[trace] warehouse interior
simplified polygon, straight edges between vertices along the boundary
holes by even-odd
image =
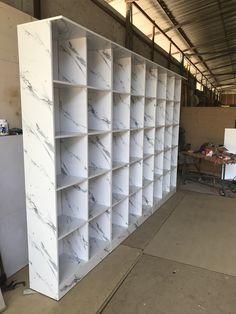
[[[0,2],[0,148],[2,160],[0,171],[2,179],[0,193],[0,313],[122,313],[148,313],[179,314],[205,313],[214,314],[235,313],[236,265],[235,237],[236,209],[236,45],[235,16],[236,2],[232,0],[178,0],[55,0],[8,0]],[[63,234],[58,216],[63,214],[62,202],[69,204],[67,210],[75,211],[83,204],[85,213],[75,214],[77,225],[66,231],[66,221]],[[103,236],[110,237],[109,248],[105,246],[92,258],[92,234],[96,228]],[[70,263],[64,274],[72,273],[70,279],[62,277],[61,255],[70,254],[77,257],[81,271],[74,272]],[[59,184],[57,179],[75,166],[75,176],[87,178]],[[91,146],[102,147],[111,164],[103,168],[99,151]],[[75,192],[69,193],[72,188],[78,191],[86,191],[88,200],[78,194],[75,202],[69,203]],[[113,201],[113,190],[127,190],[123,199]],[[63,116],[71,119],[77,129],[69,129],[69,123],[63,124]],[[83,175],[76,170],[81,160],[86,164]],[[97,199],[102,206],[94,211],[89,206]],[[102,52],[103,67],[95,65],[100,56],[97,51]],[[124,231],[115,238],[114,224]],[[84,65],[86,69],[85,80],[78,78],[78,73],[82,74]],[[62,102],[69,99],[72,103],[64,108]],[[114,166],[112,159],[118,156],[119,165]],[[86,134],[79,128],[86,121]],[[72,99],[76,93],[81,107]],[[91,173],[91,165],[95,164],[97,172]],[[114,145],[119,137],[124,145]],[[50,176],[50,184],[41,179]],[[140,188],[131,193],[131,188],[140,185]],[[46,203],[49,208],[40,217]],[[142,75],[144,83],[136,84]],[[63,113],[56,112],[56,104]],[[126,67],[123,75],[119,68]]]

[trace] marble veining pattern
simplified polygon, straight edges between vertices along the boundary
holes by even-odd
[[[113,65],[114,69],[113,72],[117,74],[115,75],[114,76],[113,89],[117,91],[125,92],[129,93],[130,92],[130,88],[131,80],[130,82],[131,64],[131,58],[121,58],[117,59],[114,59]]]
[[[94,50],[88,51],[88,85],[89,85],[106,89],[110,89],[111,87],[111,52],[110,48],[105,50]]]
[[[121,48],[114,53],[114,45],[104,39],[95,40],[96,34],[87,37],[88,31],[62,18],[55,20],[39,21],[20,26],[18,32],[19,40],[20,71],[24,136],[24,149],[30,273],[30,287],[57,300],[65,294],[153,212],[153,204],[162,204],[173,191],[172,187],[176,186],[176,169],[178,149],[174,148],[161,153],[164,148],[178,142],[178,127],[162,127],[167,124],[179,123],[179,103],[167,101],[179,98],[180,93],[176,89],[182,84],[160,67],[152,68],[152,64],[139,57],[123,54],[119,55]],[[116,170],[112,170],[112,163],[120,163]],[[37,53],[29,53],[28,47],[32,46]],[[65,180],[60,181],[61,175],[67,175]],[[66,83],[55,82],[52,80],[60,80]],[[123,166],[130,161],[129,167]]]
[[[59,42],[58,53],[58,76],[59,80],[64,81],[75,84],[81,84],[86,85],[87,75],[86,68],[87,70],[86,53],[86,38],[81,38],[65,41]]]

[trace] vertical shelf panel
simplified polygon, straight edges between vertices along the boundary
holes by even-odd
[[[118,93],[119,94],[113,93],[113,117],[112,122],[113,120],[113,127],[112,125],[113,130],[117,130],[128,129],[130,128],[130,97],[131,96]]]
[[[170,171],[167,172],[166,171],[163,177],[163,197],[166,197],[167,195],[170,191]]]
[[[173,113],[174,103],[169,101],[167,101],[166,104],[165,122],[166,125],[172,125],[173,123]]]
[[[178,145],[179,135],[179,126],[177,125],[178,126],[174,126],[172,132],[172,146],[176,146]]]
[[[177,167],[178,155],[178,147],[176,147],[172,149],[171,159],[171,163],[173,167]]]
[[[159,68],[158,71],[158,75],[157,92],[157,99],[160,100],[166,100],[167,86],[167,74],[166,70]]]
[[[77,229],[81,226],[85,224],[88,219],[88,182],[83,182],[83,183],[76,185],[70,187],[57,192],[57,202],[58,224],[58,238],[61,239]]]
[[[164,143],[164,149],[166,150],[171,148],[172,144],[172,126],[169,126],[165,128]]]
[[[139,190],[134,194],[130,196],[129,201],[129,225],[133,225],[137,223],[137,221],[142,214],[142,190]]]
[[[111,93],[102,91],[98,91],[90,89],[88,91],[88,128],[89,132],[92,131],[106,131],[111,130],[111,101],[112,103],[111,97]]]
[[[143,161],[139,161],[130,165],[129,182],[129,194],[131,195],[142,188],[143,180]]]
[[[62,40],[54,41],[54,56],[53,61],[54,65],[53,70],[54,76],[54,80],[64,81],[69,83],[76,84],[87,85],[87,40],[86,36],[81,38],[76,38],[68,40]]]
[[[181,88],[182,82],[181,78],[177,77],[175,79],[174,97],[174,101],[179,102],[180,102],[181,96]]]
[[[64,286],[64,282],[68,280],[68,278],[73,278],[75,273],[78,272],[79,267],[87,261],[89,256],[88,239],[88,223],[82,227],[66,237],[59,241],[58,245],[59,253],[59,270],[60,274],[59,279],[60,286],[62,287]]]
[[[143,186],[145,186],[150,183],[154,180],[154,156],[148,158],[143,160]]]
[[[174,190],[176,188],[177,180],[177,168],[173,168],[171,172],[170,182],[171,190]]]
[[[164,160],[164,152],[160,153],[156,155],[155,154],[154,163],[154,173],[156,177],[157,175],[157,177],[163,174]]]
[[[163,127],[159,127],[161,128],[156,128],[155,135],[155,153],[158,154],[158,153],[163,151],[164,150],[165,136],[165,128]]]
[[[130,162],[132,162],[139,159],[143,158],[143,132],[142,130],[140,131],[131,131],[130,134]]]
[[[164,153],[163,170],[165,172],[170,171],[171,167],[171,149],[170,149],[166,151]]]
[[[89,177],[92,177],[103,173],[107,170],[111,169],[111,134],[100,134],[102,135],[97,135],[89,136],[88,141],[88,155],[89,173]]]
[[[114,168],[119,167],[125,164],[129,163],[129,132],[119,132],[117,133],[113,133],[112,148],[112,167]]]
[[[155,210],[157,206],[160,202],[163,196],[163,178],[162,176],[158,176],[154,182],[154,187],[153,191],[154,199],[154,210]]]
[[[142,128],[144,127],[144,97],[131,96],[131,102],[130,121],[130,127],[131,129]]]
[[[147,216],[151,215],[153,206],[153,183],[150,183],[150,184],[145,187],[144,187],[142,195],[142,214],[144,217]]]
[[[112,240],[118,242],[119,242],[124,239],[123,238],[127,236],[127,232],[129,216],[129,205],[128,198],[113,207],[112,212]]]
[[[111,207],[111,175],[112,174],[109,173],[102,175],[95,177],[89,180],[89,220],[90,220],[98,216],[102,213],[104,212]]]
[[[166,105],[166,101],[164,100],[157,100],[156,115],[156,127],[164,126],[165,124],[165,119]]]
[[[120,202],[124,199],[129,195],[129,171],[128,166],[121,168],[113,171],[112,182],[112,204],[113,206]]]
[[[174,103],[173,116],[173,123],[175,124],[179,124],[180,112],[180,102],[176,102]]]
[[[90,259],[94,258],[94,257],[104,253],[104,251],[106,251],[108,246],[111,239],[111,214],[110,210],[106,211],[106,212],[90,221],[89,226],[89,255]]]
[[[82,137],[70,138],[62,139],[58,139],[56,145],[56,150],[57,172],[57,184],[58,188],[62,188],[73,184],[82,182],[87,176],[88,172],[87,157],[88,159],[87,150],[87,136]]]
[[[158,73],[158,69],[151,64],[147,63],[146,66],[146,84],[145,89],[146,87],[145,96],[147,97],[151,97],[156,98],[157,92],[157,83]]]
[[[167,101],[174,101],[174,97],[175,85],[175,77],[173,73],[167,76],[167,84],[166,97]]]
[[[131,55],[129,52],[119,48],[115,48],[117,49],[113,49],[113,74],[114,72],[113,79],[113,90],[116,91],[123,93],[130,93],[131,85]]]
[[[154,154],[155,144],[155,128],[151,128],[153,129],[148,129],[144,130],[144,138],[143,155],[145,157],[147,157]]]
[[[94,36],[89,36],[87,42],[88,52],[87,50],[88,62],[88,73],[87,84],[92,87],[110,90],[112,86],[112,56],[111,43],[107,40],[100,40]]]
[[[144,127],[155,127],[156,107],[156,99],[150,98],[145,98],[145,102],[144,119]]]
[[[65,87],[63,88],[54,88],[54,104],[55,126],[55,133],[56,137],[67,137],[75,135],[80,133],[85,134],[87,133],[87,92],[85,88]]]
[[[132,57],[131,80],[131,94],[137,96],[145,96],[145,73],[146,65],[144,60],[143,59],[136,56],[134,56]]]

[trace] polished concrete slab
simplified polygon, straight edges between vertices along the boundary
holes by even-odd
[[[235,296],[236,286],[236,278],[186,265],[156,257],[150,256],[144,254],[130,273],[120,288],[113,297],[102,313],[105,314],[191,314],[199,313],[214,314],[231,314],[236,313],[236,300]]]
[[[15,290],[4,293],[4,298],[8,307],[4,314],[52,314],[92,314],[96,313],[110,297],[114,292],[114,291],[136,262],[141,253],[140,250],[121,245],[106,258],[95,268],[77,285],[58,302],[51,299],[40,294],[24,295],[23,294],[24,287],[20,287]],[[12,279],[21,280],[28,280],[28,271],[26,267],[15,275]]]
[[[93,270],[74,288],[61,300],[57,302],[39,294],[23,295],[24,287],[19,287],[15,290],[3,294],[8,307],[4,314],[40,314],[93,314],[98,313],[141,314],[193,314],[197,313],[218,314],[234,314],[236,307],[235,293],[236,289],[236,272],[234,268],[236,261],[234,240],[236,236],[236,208],[235,200],[232,199],[187,191],[179,191],[169,200],[134,233]],[[10,279],[23,280],[28,280],[27,267]]]
[[[181,191],[175,194],[164,204],[151,216],[146,220],[140,228],[139,228],[126,239],[123,243],[125,245],[141,249],[144,249],[146,246],[154,236],[159,230],[163,224],[168,218],[178,205],[184,197],[186,193]]]
[[[143,251],[147,254],[165,258],[214,271],[236,276],[236,248],[235,244],[236,234],[236,203],[235,199],[198,193],[194,193],[188,192],[177,206],[175,210],[159,231]]]

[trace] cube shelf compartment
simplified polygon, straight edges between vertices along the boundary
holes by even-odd
[[[18,34],[24,145],[29,259],[30,287],[35,290],[54,299],[58,300],[62,297],[120,243],[141,224],[175,192],[177,174],[178,140],[181,87],[181,76],[170,71],[61,16],[33,22],[18,26]]]
[[[130,96],[125,94],[117,93],[113,93],[113,130],[129,130],[130,126]]]

